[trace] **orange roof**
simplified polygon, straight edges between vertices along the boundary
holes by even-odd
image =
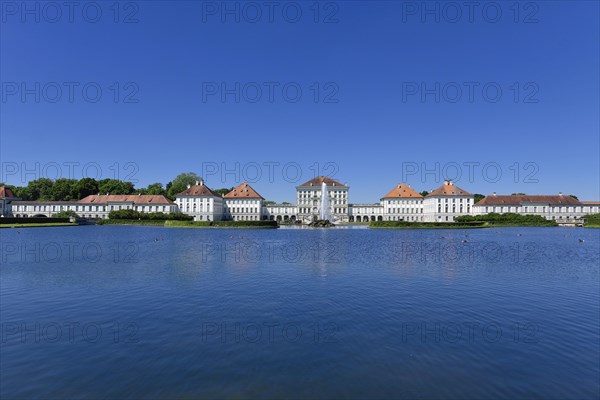
[[[193,185],[181,193],[177,194],[177,196],[187,196],[204,197],[213,196],[217,197],[221,197],[220,195],[212,191],[212,190],[202,183],[197,185]]]
[[[581,203],[585,205],[600,205],[600,201],[582,201]]]
[[[524,203],[540,203],[552,205],[580,205],[580,202],[572,197],[567,195],[488,195],[475,204],[479,206],[494,205],[520,205]]]
[[[345,185],[336,180],[326,176],[318,176],[308,181],[301,185],[299,185],[303,187],[308,186],[322,186],[322,183],[325,182],[327,186],[336,186],[347,187],[347,185]]]
[[[423,196],[418,193],[408,185],[400,183],[385,196],[384,195],[383,199],[394,198],[422,198]]]
[[[78,201],[13,201],[12,204],[15,205],[74,205],[78,204]]]
[[[228,198],[252,198],[265,199],[261,195],[256,192],[248,183],[244,182],[229,192],[223,197]]]
[[[15,194],[14,193],[10,188],[3,186],[1,186],[0,189],[0,199],[11,198],[16,198]]]
[[[78,201],[78,203],[89,204],[103,204],[116,202],[140,204],[159,204],[163,205],[168,204],[173,204],[173,202],[162,195],[90,195]]]
[[[434,190],[425,197],[442,196],[472,196],[472,194],[450,183],[445,183],[442,186]]]

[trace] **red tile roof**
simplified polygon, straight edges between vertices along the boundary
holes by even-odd
[[[600,201],[582,201],[581,203],[585,205],[600,205]]]
[[[444,183],[444,185],[434,190],[425,197],[442,196],[472,196],[472,194],[458,187],[453,184]]]
[[[552,205],[581,205],[582,203],[570,196],[566,195],[488,195],[475,204],[478,206],[495,205],[520,205],[524,203],[540,203]]]
[[[124,203],[145,204],[157,204],[164,205],[173,204],[173,202],[162,195],[90,195],[78,201],[79,204],[102,204],[118,202]]]
[[[252,198],[265,199],[261,195],[256,192],[248,183],[244,182],[229,192],[223,197],[228,198]]]
[[[212,191],[212,190],[202,183],[203,184],[193,185],[181,193],[177,194],[177,197],[181,196],[185,196],[206,197],[211,196],[222,197],[220,195]]]
[[[10,188],[3,186],[1,186],[0,189],[0,199],[12,198],[16,198],[15,194],[14,193]]]
[[[424,197],[418,193],[413,189],[409,186],[402,183],[400,183],[385,196],[381,199],[398,198],[416,198],[421,199]]]
[[[326,176],[318,176],[308,181],[301,185],[299,185],[303,187],[308,186],[321,186],[323,182],[325,182],[327,186],[336,186],[347,187],[347,185],[345,185],[336,180]]]
[[[79,203],[76,201],[14,201],[10,204],[15,205],[74,205]]]

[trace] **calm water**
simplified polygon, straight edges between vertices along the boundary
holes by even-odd
[[[599,301],[600,230],[576,228],[520,228],[456,230],[373,230],[360,229],[286,230],[218,230],[93,226],[1,230],[1,315],[0,398],[232,398],[374,398],[597,398],[600,394]]]

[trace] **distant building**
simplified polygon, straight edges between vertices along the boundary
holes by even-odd
[[[383,221],[384,217],[384,207],[380,204],[351,204],[349,207],[349,222],[364,222]]]
[[[331,213],[335,221],[340,222],[349,222],[349,186],[343,184],[336,180],[326,176],[318,176],[296,187],[298,215],[297,217],[300,221],[308,223],[318,219],[320,215],[320,210],[322,186],[324,182],[327,186],[327,193],[329,197],[329,203],[331,207]]]
[[[146,213],[160,212],[167,213],[173,213],[178,212],[176,205],[164,196],[160,195],[90,195],[78,201],[12,201],[12,214],[16,217],[52,217],[53,215],[62,211],[73,211],[83,218],[100,219],[106,219],[111,211],[130,209],[133,210]]]
[[[244,220],[256,221],[264,219],[263,216],[263,206],[264,198],[253,189],[248,183],[244,182],[223,196],[225,201],[224,215],[224,219],[237,221]]]
[[[417,192],[408,185],[401,183],[395,187],[386,195],[380,200],[383,207],[384,220],[389,221],[397,221],[422,222],[424,217],[423,214],[423,196]]]
[[[423,201],[423,213],[425,222],[454,222],[454,218],[458,216],[471,214],[471,209],[474,202],[474,195],[464,190],[457,186],[450,180],[446,180],[442,186],[434,190],[426,196]]]
[[[308,223],[320,218],[321,196],[325,184],[334,223],[385,221],[431,222],[452,222],[460,215],[479,215],[491,213],[514,213],[524,215],[539,215],[562,224],[581,223],[583,215],[600,213],[600,202],[581,202],[573,197],[561,194],[555,195],[498,195],[494,193],[474,204],[474,195],[446,180],[444,184],[424,197],[405,183],[399,183],[376,204],[350,204],[349,186],[329,177],[319,176],[296,187],[297,204],[265,204],[265,199],[247,182],[242,183],[223,196],[214,192],[201,179],[177,195],[175,203],[162,195],[90,195],[79,201],[20,201],[10,188],[0,187],[0,212],[2,216],[29,217],[51,217],[61,211],[72,210],[82,218],[102,219],[107,218],[110,211],[128,209],[144,212],[182,213],[193,216],[195,221],[243,220],[252,221],[267,220]]]
[[[479,215],[491,213],[513,213],[525,215],[539,215],[549,220],[555,220],[560,223],[575,222],[587,214],[600,213],[600,202],[582,202],[570,196],[560,193],[557,195],[500,195],[494,194],[487,196],[474,205],[472,215]]]
[[[7,187],[1,186],[0,189],[0,217],[8,216],[12,216],[11,205],[12,201],[20,200],[14,193],[11,189]]]
[[[204,184],[204,180],[200,180],[194,185],[188,185],[186,190],[176,195],[176,203],[179,212],[193,216],[195,221],[219,221],[224,219],[224,201],[222,196],[214,192]]]

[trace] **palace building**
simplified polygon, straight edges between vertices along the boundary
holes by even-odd
[[[107,219],[110,211],[128,209],[144,212],[182,213],[192,216],[197,221],[218,221],[222,220],[247,221],[272,220],[284,223],[309,223],[319,219],[323,192],[328,196],[329,211],[334,223],[349,223],[381,221],[434,222],[453,222],[458,215],[479,215],[491,213],[508,213],[540,215],[549,220],[555,220],[560,224],[579,223],[584,215],[600,213],[600,202],[583,202],[561,193],[557,195],[498,195],[494,193],[474,204],[474,195],[459,187],[449,180],[444,181],[443,185],[424,196],[405,183],[399,183],[380,199],[379,203],[367,204],[354,204],[350,202],[350,186],[326,176],[318,176],[296,187],[296,204],[270,204],[248,183],[242,183],[224,195],[214,192],[201,179],[177,195],[174,202],[161,195],[90,195],[78,201],[20,201],[10,188],[0,187],[0,212],[3,217],[51,217],[61,211],[72,210],[85,219]]]
[[[174,202],[161,195],[102,195],[101,194],[88,196],[78,201],[14,201],[10,202],[11,212],[10,216],[19,217],[50,217],[62,211],[73,211],[83,218],[96,219],[106,219],[111,211],[123,210],[128,209],[146,213],[160,212],[167,213],[178,213],[179,211]]]
[[[224,195],[225,204],[224,219],[236,221],[243,220],[257,221],[263,219],[264,212],[263,211],[264,198],[259,194],[247,183],[243,183]]]
[[[423,196],[417,192],[408,185],[401,183],[395,187],[386,195],[380,200],[383,207],[383,212],[386,221],[401,221],[422,222],[424,217],[423,212]]]
[[[341,183],[329,177],[323,176],[318,176],[296,187],[298,215],[298,220],[308,223],[319,218],[319,213],[321,201],[323,183],[326,184],[331,213],[336,221],[343,222],[349,222],[348,200],[349,186]]]
[[[423,202],[424,222],[454,222],[454,218],[458,216],[471,214],[471,209],[474,203],[474,195],[454,185],[452,181],[446,180],[442,186],[434,190],[426,196]]]
[[[224,219],[224,200],[222,196],[214,192],[204,184],[204,180],[200,180],[194,185],[188,185],[186,190],[178,194],[175,202],[178,208],[178,212],[193,216],[195,221],[219,221]]]

